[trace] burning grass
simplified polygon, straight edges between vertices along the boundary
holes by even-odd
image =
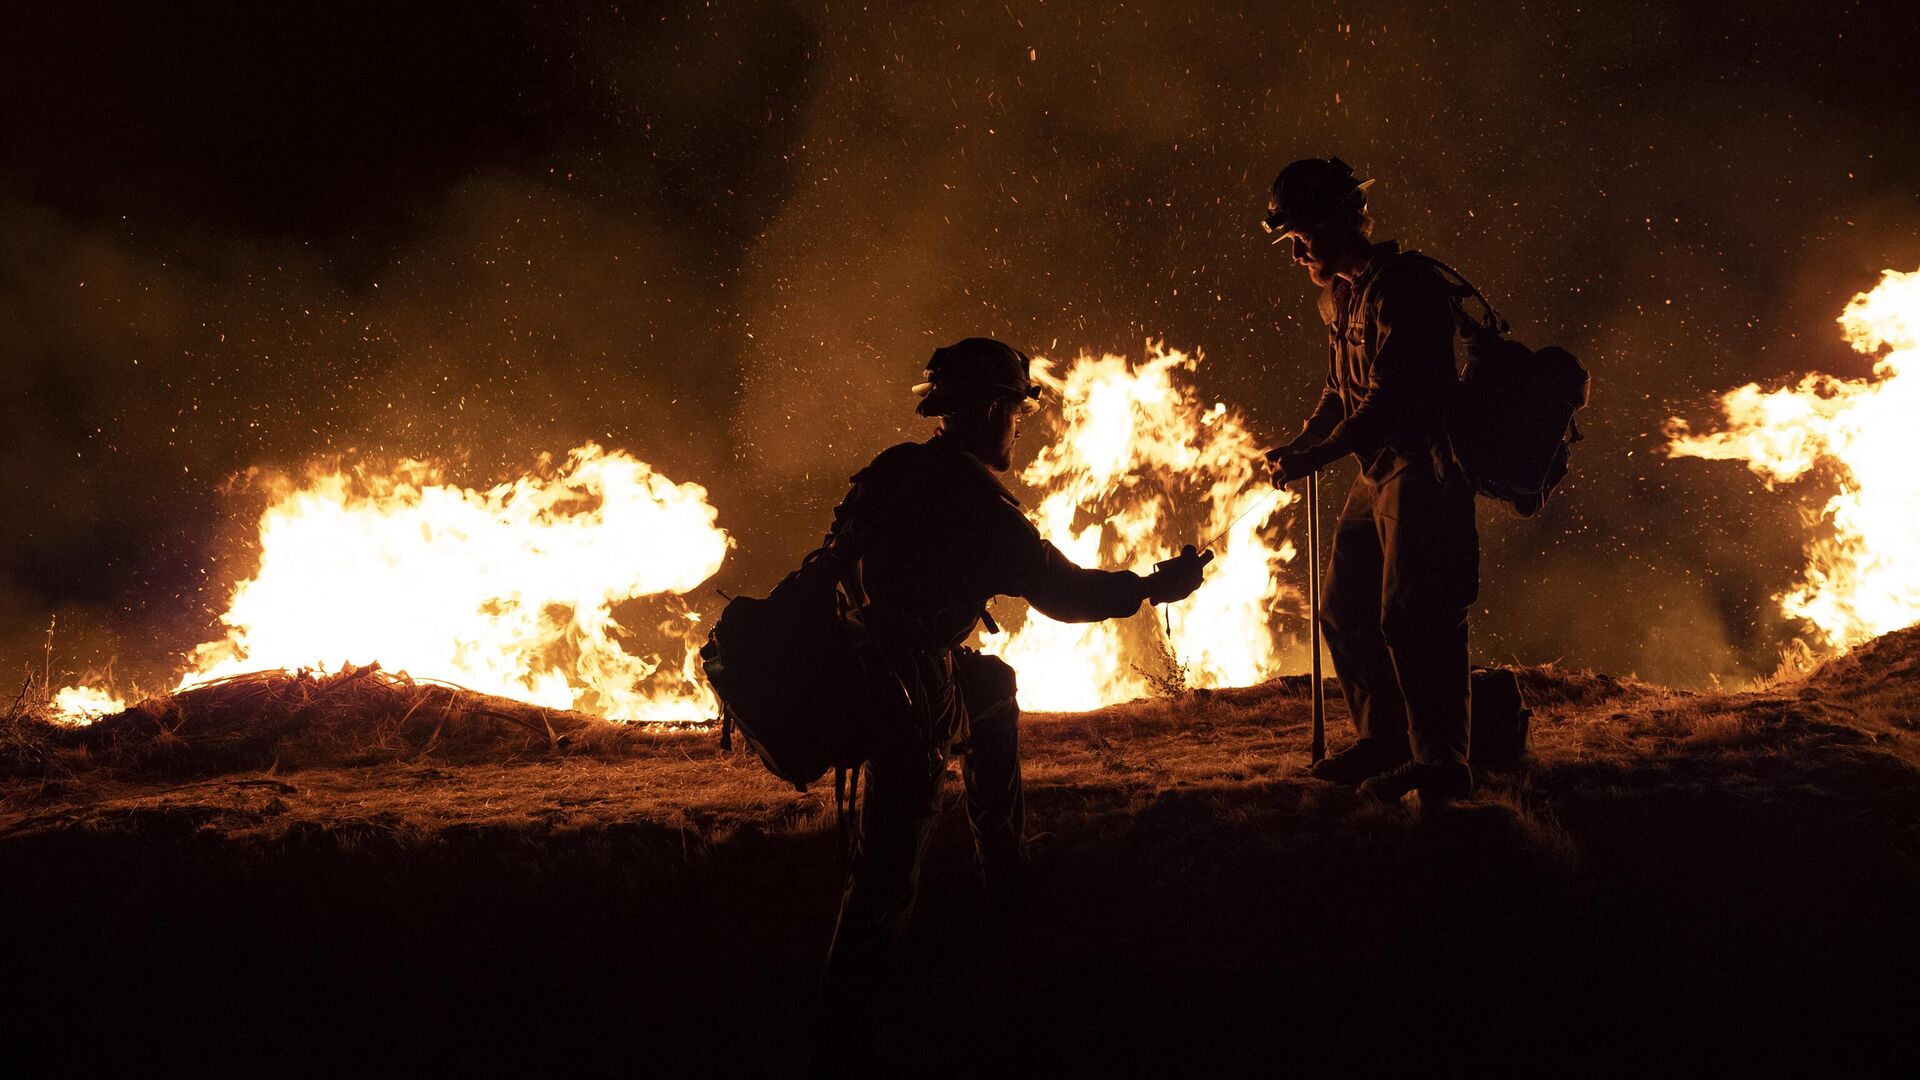
[[[1398,1043],[1354,1022],[1359,1000],[1412,1039],[1446,1040],[1456,1062],[1633,1064],[1772,1058],[1795,1032],[1863,1049],[1897,1025],[1920,940],[1919,630],[1876,641],[1803,680],[1744,694],[1693,694],[1551,666],[1521,672],[1535,716],[1533,753],[1455,813],[1426,819],[1303,777],[1308,709],[1304,677],[1025,719],[1022,736],[1041,881],[1034,908],[1009,928],[982,919],[959,814],[943,816],[876,1064],[890,1070],[1118,1069],[1396,1064]],[[385,1068],[526,1065],[753,1073],[802,1068],[816,1023],[811,994],[838,890],[831,791],[792,792],[706,731],[632,728],[360,669],[331,677],[255,675],[160,700],[78,730],[11,716],[0,826],[6,924],[38,931],[15,941],[11,1008],[51,1040],[81,1023],[72,1001],[114,1013],[131,1044],[197,1058],[210,1038],[270,1055],[325,1032],[355,1032],[324,1055]],[[1347,730],[1336,698],[1329,704],[1336,747]]]

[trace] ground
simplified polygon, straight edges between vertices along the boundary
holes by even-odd
[[[1540,668],[1521,672],[1534,717],[1532,754],[1516,768],[1483,771],[1481,794],[1444,815],[1382,807],[1304,776],[1309,709],[1303,680],[1022,720],[1039,881],[1032,907],[1006,925],[984,915],[958,810],[944,817],[870,1058],[878,1071],[932,1074],[1425,1069],[1450,1074],[1835,1070],[1903,1045],[1920,945],[1920,629],[1884,638],[1802,679],[1739,694],[1687,694],[1605,676]],[[807,1070],[818,1021],[814,994],[839,887],[831,784],[797,794],[709,732],[649,733],[361,672],[331,680],[246,680],[71,731],[51,728],[16,709],[0,738],[0,914],[7,928],[8,1052],[69,1067],[164,1065],[170,1071],[775,1074]],[[1337,698],[1328,717],[1336,748],[1348,735]]]

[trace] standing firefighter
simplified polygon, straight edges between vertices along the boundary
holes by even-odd
[[[1359,459],[1361,471],[1338,518],[1319,619],[1360,740],[1314,766],[1312,775],[1394,802],[1417,789],[1424,805],[1443,803],[1471,792],[1468,750],[1469,681],[1467,616],[1478,587],[1478,542],[1474,513],[1474,487],[1454,461],[1445,435],[1443,409],[1456,393],[1454,294],[1430,262],[1389,242],[1373,243],[1364,184],[1338,158],[1297,160],[1274,180],[1265,226],[1322,289],[1319,305],[1331,336],[1330,370],[1318,405],[1297,438],[1268,454],[1276,487],[1303,478],[1350,454]]]
[[[829,957],[828,991],[859,994],[871,985],[888,945],[908,921],[948,756],[963,755],[966,806],[989,902],[1005,909],[1022,899],[1029,878],[1013,671],[1005,662],[963,647],[994,595],[1020,596],[1056,621],[1089,622],[1129,616],[1145,601],[1179,601],[1198,588],[1207,558],[1190,548],[1149,575],[1080,568],[1040,536],[995,474],[1010,468],[1019,421],[1039,398],[1026,355],[994,339],[970,338],[934,352],[919,386],[918,414],[941,420],[932,439],[890,447],[852,478],[853,489],[835,511],[834,537],[860,551],[858,577],[865,599],[861,616],[907,689],[915,730],[881,742],[865,765],[865,791],[853,861]]]

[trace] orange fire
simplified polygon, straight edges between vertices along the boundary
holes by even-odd
[[[176,688],[270,668],[329,672],[376,662],[388,670],[614,720],[697,722],[719,710],[696,665],[700,618],[682,605],[659,627],[667,655],[636,651],[612,611],[625,600],[686,594],[715,574],[732,543],[699,485],[672,482],[630,455],[588,444],[513,481],[482,491],[451,484],[435,464],[409,460],[388,471],[317,469],[302,478],[267,477],[258,571],[234,588],[222,637],[194,648]],[[1035,615],[984,646],[1020,667],[1022,702],[1034,709],[1077,709],[1144,696],[1171,681],[1194,687],[1244,686],[1274,675],[1299,644],[1275,631],[1275,614],[1298,607],[1298,593],[1279,582],[1295,548],[1271,526],[1296,495],[1267,487],[1257,444],[1239,415],[1222,404],[1203,405],[1189,383],[1200,357],[1151,345],[1144,361],[1082,355],[1062,377],[1040,374],[1063,402],[1056,438],[1021,475],[1042,495],[1032,514],[1041,531],[1080,563],[1145,571],[1186,544],[1218,537],[1204,586],[1186,601],[1120,624],[1062,625]],[[126,704],[98,687],[63,689],[54,708],[63,719],[83,723]]]
[[[1007,637],[987,638],[981,648],[1006,659],[1018,669],[1021,705],[1037,710],[1077,710],[1146,696],[1170,677],[1196,688],[1242,686],[1268,679],[1289,659],[1274,620],[1299,594],[1281,582],[1280,572],[1296,553],[1289,539],[1269,536],[1269,524],[1298,495],[1266,486],[1260,447],[1238,413],[1219,403],[1206,407],[1190,384],[1201,357],[1149,343],[1145,360],[1136,364],[1119,355],[1081,356],[1058,378],[1046,361],[1036,361],[1041,379],[1060,400],[1059,431],[1020,476],[1041,498],[1028,514],[1043,534],[1080,565],[1150,572],[1154,562],[1219,535],[1202,589],[1154,618],[1141,616],[1120,623],[1062,624],[1033,612]]]
[[[701,721],[717,711],[712,695],[698,676],[691,611],[681,610],[667,628],[679,656],[630,653],[613,606],[638,597],[685,594],[716,573],[732,543],[699,485],[674,483],[630,455],[588,444],[515,480],[482,492],[447,483],[437,465],[409,459],[388,472],[317,470],[301,480],[269,478],[270,503],[260,521],[260,569],[236,588],[223,619],[226,635],[195,649],[177,688],[248,672],[273,669],[332,671],[365,663],[555,708],[575,709],[615,720]],[[73,687],[55,707],[62,716],[80,721],[116,706],[101,691]]]
[[[1780,597],[1783,612],[1808,624],[1829,648],[1843,650],[1920,620],[1920,472],[1913,468],[1920,452],[1920,273],[1888,271],[1872,291],[1856,295],[1839,318],[1845,338],[1858,352],[1878,356],[1870,379],[1842,379],[1813,372],[1794,385],[1769,392],[1752,383],[1724,395],[1725,431],[1696,435],[1678,418],[1669,422],[1669,455],[1743,461],[1770,486],[1796,481],[1821,465],[1832,472],[1839,489],[1819,514],[1828,531],[1809,544],[1803,580]]]
[[[123,711],[129,706],[125,700],[104,689],[83,685],[63,687],[52,696],[52,707],[55,717],[67,723],[84,724],[103,716]]]

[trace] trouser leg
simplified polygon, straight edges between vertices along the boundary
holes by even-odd
[[[1470,689],[1467,622],[1464,616],[1449,624],[1429,624],[1397,639],[1390,649],[1407,710],[1413,758],[1423,764],[1458,764],[1466,761],[1468,753],[1468,720],[1470,709]]]
[[[1360,738],[1403,744],[1407,737],[1407,716],[1395,668],[1382,631],[1381,604],[1384,556],[1372,511],[1371,493],[1363,481],[1357,481],[1336,524],[1331,562],[1322,592],[1320,621],[1348,709]]]
[[[1018,709],[1014,670],[1000,659],[965,651],[956,655],[956,676],[970,721],[963,767],[968,818],[981,867],[992,888],[996,877],[1020,872],[1026,860],[1024,792],[1018,750]]]
[[[1383,553],[1382,627],[1405,704],[1414,760],[1426,765],[1462,764],[1467,758],[1470,697],[1467,614],[1478,593],[1478,548],[1471,491],[1462,480],[1444,481],[1423,470],[1410,469],[1381,488],[1377,509]]]
[[[862,984],[876,977],[888,946],[900,936],[909,920],[917,889],[920,865],[936,814],[944,765],[936,754],[909,750],[892,752],[866,764],[855,850],[827,964],[828,984]]]

